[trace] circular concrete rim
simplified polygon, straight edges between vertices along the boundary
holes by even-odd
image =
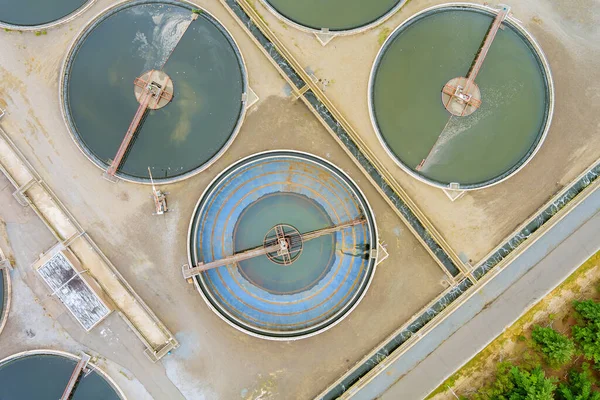
[[[11,303],[12,295],[11,278],[8,270],[3,268],[0,272],[0,279],[4,279],[4,290],[5,292],[3,302],[3,309],[0,309],[0,335],[7,324]]]
[[[0,28],[18,31],[40,31],[46,29],[54,28],[55,27],[71,21],[79,16],[89,9],[97,0],[87,0],[87,2],[69,14],[57,20],[49,22],[44,24],[27,26],[28,25],[15,25],[0,21]]]
[[[30,356],[43,355],[50,355],[61,356],[76,361],[80,358],[71,353],[65,351],[48,349],[41,348],[43,349],[38,349],[19,352],[0,360],[0,367],[11,361]],[[127,398],[120,387],[116,383],[108,374],[93,362],[91,361],[87,364],[104,379],[108,382],[122,400],[127,400]]]
[[[378,247],[378,233],[375,215],[367,198],[354,180],[347,175],[342,169],[336,166],[331,162],[323,158],[307,152],[283,149],[277,149],[260,152],[249,155],[231,164],[215,177],[206,187],[195,206],[190,221],[187,238],[188,265],[193,265],[190,247],[192,236],[192,227],[202,201],[213,189],[213,185],[219,180],[235,172],[249,160],[258,157],[272,155],[278,155],[302,158],[306,157],[313,158],[318,161],[333,174],[351,183],[356,193],[362,197],[365,209],[370,215],[370,220],[372,227],[369,231],[372,243]],[[343,309],[318,325],[309,332],[304,334],[300,333],[293,336],[271,336],[246,329],[241,325],[247,325],[241,321],[239,326],[224,315],[222,311],[215,307],[199,285],[198,279],[193,278],[194,284],[204,301],[215,314],[229,325],[239,331],[257,338],[274,341],[295,341],[311,337],[324,332],[334,327],[350,315],[362,300],[368,291],[376,272],[377,259],[371,258],[372,270],[362,291],[352,297],[353,305],[347,309]],[[273,335],[280,335],[282,332],[273,331]],[[264,333],[269,333],[267,329],[262,329]],[[238,321],[233,315],[232,320]]]
[[[77,137],[66,106],[65,87],[69,81],[66,79],[73,55],[80,41],[91,32],[96,25],[111,12],[116,12],[120,9],[140,4],[160,3],[200,9],[203,15],[207,15],[228,38],[237,56],[241,68],[243,84],[242,105],[237,123],[226,142],[217,153],[203,164],[188,172],[171,178],[161,179],[154,179],[154,183],[161,185],[175,183],[185,180],[202,172],[214,164],[231,146],[238,135],[247,114],[247,106],[249,86],[248,69],[240,47],[234,37],[224,24],[205,9],[187,0],[125,0],[104,9],[87,23],[72,42],[66,55],[60,73],[60,78],[58,90],[59,94],[59,101],[62,117],[72,140],[89,161],[102,171],[106,171],[106,165],[87,149]],[[126,182],[150,185],[152,184],[149,178],[137,178],[118,171],[115,176]]]
[[[405,172],[414,178],[433,187],[452,190],[469,191],[492,187],[512,177],[524,168],[535,156],[545,141],[552,122],[554,110],[555,98],[554,84],[548,61],[540,45],[530,33],[521,25],[520,21],[510,15],[506,18],[518,32],[530,43],[540,60],[547,86],[548,100],[548,110],[545,125],[534,149],[527,154],[516,167],[511,168],[506,172],[495,178],[482,183],[460,186],[456,188],[452,187],[452,183],[447,184],[426,178],[401,162],[386,143],[375,119],[372,96],[375,73],[384,52],[395,37],[397,31],[412,22],[423,14],[440,9],[451,7],[473,8],[490,13],[498,13],[497,9],[487,6],[464,2],[451,2],[429,7],[411,16],[392,31],[381,47],[374,61],[370,74],[367,94],[369,113],[372,126],[380,143],[390,158]]]
[[[327,32],[334,36],[344,36],[357,34],[365,32],[383,23],[390,18],[406,4],[410,0],[399,0],[397,4],[385,14],[373,21],[364,25],[349,29],[341,30],[331,30]],[[303,25],[285,16],[278,11],[266,0],[260,0],[264,7],[268,9],[275,17],[287,24],[297,29],[308,33],[323,34],[322,29],[328,29],[325,27],[320,30]]]

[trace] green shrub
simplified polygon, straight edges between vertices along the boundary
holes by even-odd
[[[573,338],[580,348],[583,354],[586,359],[593,360],[596,364],[600,363],[600,304],[592,300],[576,301],[573,303],[575,311],[577,312],[578,322],[572,329]]]
[[[550,327],[546,327],[536,326],[532,332],[532,338],[538,350],[543,354],[544,358],[549,365],[554,368],[560,367],[569,362],[572,358],[575,352],[575,346],[572,340],[566,336],[561,334]]]
[[[482,389],[472,398],[475,400],[553,400],[553,394],[556,387],[554,379],[546,378],[544,372],[539,365],[534,368],[530,371],[523,369],[510,363],[500,363],[498,365],[495,380],[490,386]]]
[[[593,390],[592,386],[596,383],[589,369],[589,364],[584,363],[581,372],[571,370],[568,375],[568,379],[566,383],[561,383],[558,388],[556,394],[556,400],[600,400],[600,392]]]

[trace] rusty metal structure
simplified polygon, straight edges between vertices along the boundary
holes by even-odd
[[[91,359],[89,355],[81,351],[81,357],[75,367],[73,371],[62,395],[60,400],[70,400],[74,397],[75,390],[81,378],[91,371],[86,369],[86,368]]]
[[[162,215],[168,211],[167,201],[166,197],[167,193],[163,192],[160,190],[156,189],[152,175],[150,167],[148,167],[148,171],[152,187],[153,194],[152,195],[154,202],[155,207],[155,211],[154,215]]]
[[[195,267],[183,266],[183,277],[192,283],[191,278],[205,271],[250,259],[255,257],[266,256],[272,261],[281,265],[290,265],[296,257],[302,251],[303,243],[327,235],[332,234],[345,229],[366,223],[365,218],[359,218],[354,220],[329,227],[301,234],[294,228],[288,225],[277,225],[270,230],[266,237],[263,245],[255,248],[245,250],[223,258],[206,263],[198,263]]]
[[[416,168],[417,172],[422,169],[438,144],[446,128],[454,116],[462,117],[470,115],[478,109],[481,105],[481,92],[475,81],[498,31],[501,27],[503,22],[510,12],[510,7],[502,4],[501,8],[494,19],[484,38],[483,43],[476,55],[475,59],[471,66],[466,78],[462,77],[453,78],[444,85],[442,89],[442,101],[445,108],[452,115],[428,155]]]
[[[104,175],[108,180],[115,181],[115,175],[125,156],[131,145],[132,140],[139,128],[146,114],[149,109],[158,109],[167,105],[173,99],[173,82],[163,71],[165,65],[179,43],[191,25],[198,17],[198,13],[193,13],[188,24],[159,70],[150,70],[134,80],[134,91],[139,104],[138,108],[119,148],[109,167],[106,171]]]

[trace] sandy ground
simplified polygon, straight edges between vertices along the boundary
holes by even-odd
[[[147,390],[130,397],[136,399],[148,395],[158,399],[173,399],[184,396],[190,399],[304,399],[316,395],[442,290],[443,273],[397,216],[303,104],[287,99],[285,83],[228,13],[214,2],[200,2],[230,30],[239,44],[248,65],[250,84],[262,100],[250,112],[238,137],[229,151],[213,166],[198,176],[166,188],[173,211],[163,217],[154,217],[149,187],[125,183],[112,184],[100,178],[101,171],[91,164],[73,143],[62,119],[58,102],[58,74],[69,44],[87,20],[112,2],[101,0],[80,18],[62,27],[48,31],[47,35],[36,36],[32,33],[0,32],[0,106],[9,112],[2,122],[3,126],[34,166],[134,288],[182,343],[181,347],[155,365],[144,363],[141,344],[126,331],[116,313],[87,336],[59,304],[53,304],[50,314],[55,320],[38,318],[22,311],[34,295],[25,292],[44,293],[39,279],[24,272],[39,253],[52,245],[36,237],[45,229],[41,224],[27,237],[16,224],[13,243],[22,246],[15,273],[15,301],[2,342],[2,354],[37,346],[37,342],[23,341],[23,327],[46,326],[36,336],[45,345],[74,350],[81,344],[123,367],[123,376],[131,376],[134,391],[137,379]],[[210,311],[194,288],[182,279],[180,266],[187,261],[186,235],[193,208],[206,185],[229,164],[254,152],[279,148],[288,148],[307,151],[331,160],[347,172],[361,187],[376,213],[381,239],[387,244],[391,257],[379,267],[365,299],[348,318],[326,333],[298,342],[273,342],[252,338],[231,328]],[[18,306],[21,296],[31,297]],[[58,339],[64,330],[70,338]]]
[[[324,48],[313,35],[288,26],[275,17],[258,1],[253,2],[259,12],[297,59],[317,76],[330,82],[325,91],[332,101],[354,126],[369,146],[438,229],[457,253],[463,253],[474,262],[478,261],[555,193],[600,157],[599,144],[600,115],[596,111],[600,105],[600,71],[597,67],[600,57],[600,2],[596,0],[516,0],[508,2],[515,17],[519,19],[540,44],[548,59],[552,70],[557,95],[553,123],[545,143],[531,163],[509,180],[494,187],[470,193],[452,204],[443,192],[415,180],[398,167],[389,157],[377,139],[369,117],[367,101],[368,82],[373,62],[386,34],[415,13],[430,6],[445,2],[438,0],[420,0],[410,2],[384,24],[363,34],[355,36],[336,37]]]

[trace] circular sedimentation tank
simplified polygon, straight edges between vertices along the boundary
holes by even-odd
[[[375,271],[375,260],[372,255],[377,243],[375,220],[366,199],[355,184],[339,169],[326,161],[308,154],[289,151],[274,151],[255,155],[235,163],[214,180],[200,198],[191,221],[189,236],[189,264],[195,266],[253,249],[264,248],[273,243],[278,229],[286,239],[282,245],[290,252],[287,259],[276,251],[202,272],[195,277],[195,284],[210,307],[229,324],[251,335],[274,340],[288,340],[308,337],[328,329],[344,318],[364,296]],[[319,235],[314,232],[332,232]]]
[[[381,23],[395,12],[404,4],[405,0],[308,0],[299,1],[293,0],[262,0],[265,5],[278,17],[290,24],[304,30],[319,32],[325,29],[332,33],[345,34],[356,33],[373,27]]]
[[[94,0],[21,0],[17,1],[11,0],[0,0],[0,26],[9,29],[25,30],[34,29],[43,29],[66,22],[81,13],[92,4]]]
[[[466,190],[482,188],[501,182],[517,172],[533,157],[543,143],[551,122],[554,100],[553,85],[547,61],[536,41],[510,15],[505,18],[492,43],[473,81],[468,83],[466,77],[472,72],[491,26],[500,11],[488,7],[463,3],[452,3],[427,9],[410,18],[393,32],[382,46],[372,69],[369,86],[369,106],[372,123],[383,146],[400,167],[416,178],[437,187]],[[454,92],[465,85],[469,87],[465,93]],[[462,109],[449,101],[450,97],[462,104]]]
[[[74,370],[78,360],[75,356],[67,353],[48,350],[40,350],[16,354],[0,361],[0,386],[2,390],[2,398],[13,399],[55,400],[61,397]],[[93,364],[87,364],[91,371],[86,375],[82,376],[71,398],[75,400],[124,400],[125,398],[121,391],[107,375]]]
[[[247,85],[246,68],[241,54],[232,37],[220,23],[208,13],[184,2],[151,0],[128,2],[108,9],[89,24],[77,38],[68,55],[63,69],[61,87],[61,102],[65,119],[74,140],[87,157],[103,170],[108,170],[114,160],[119,160],[118,152],[127,132],[135,132],[116,173],[119,178],[130,181],[149,183],[148,166],[155,180],[164,183],[180,180],[199,172],[209,166],[230,146],[238,132],[245,114],[245,104]],[[145,97],[139,90],[152,94],[146,113],[137,115]]]

